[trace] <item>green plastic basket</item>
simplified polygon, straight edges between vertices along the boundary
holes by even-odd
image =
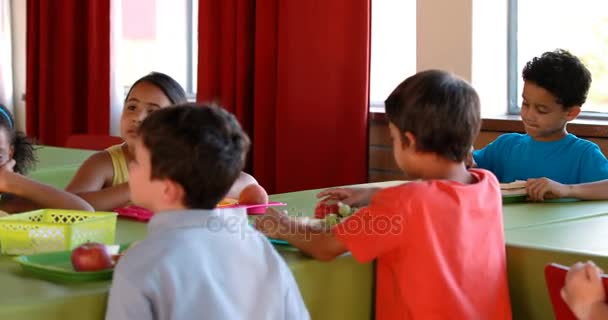
[[[70,250],[85,242],[97,242],[108,244],[114,244],[116,224],[116,213],[110,212],[91,212],[71,210],[51,209],[42,209],[0,218],[0,250],[2,254],[24,255],[47,252]]]

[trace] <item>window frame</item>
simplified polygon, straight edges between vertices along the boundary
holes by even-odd
[[[508,106],[507,113],[510,115],[519,115],[521,108],[519,104],[518,91],[519,76],[518,67],[518,58],[517,60],[518,44],[517,38],[518,32],[518,23],[517,19],[518,5],[518,0],[508,0],[507,22],[508,24],[507,28],[508,32],[507,37],[507,69],[508,67],[507,74],[508,77],[507,82],[507,100]]]
[[[195,24],[195,15],[198,15],[198,5],[194,2],[199,0],[187,0],[187,11],[188,13],[186,21],[187,25],[187,29],[189,33],[187,39],[187,73],[186,88],[184,88],[189,101],[196,101],[196,88],[194,84],[194,80],[197,75],[197,70],[196,70],[198,63],[194,59],[198,59],[197,46],[198,23]]]
[[[508,78],[507,80],[508,86],[507,90],[508,104],[507,115],[520,115],[521,107],[519,102],[518,85],[521,80],[520,71],[518,67],[518,38],[518,0],[508,0],[508,6],[507,19],[508,23],[507,48],[508,52],[507,71]],[[608,121],[608,112],[586,111],[583,109],[577,119],[602,120]]]

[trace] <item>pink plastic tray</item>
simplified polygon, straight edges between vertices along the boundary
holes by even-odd
[[[153,214],[151,211],[144,208],[132,205],[132,206],[123,207],[115,209],[114,212],[118,213],[119,216],[145,222],[146,221],[150,220]],[[264,214],[267,207],[276,206],[285,206],[287,203],[277,202],[270,202],[265,204],[239,205],[222,206],[222,208],[238,208],[243,207],[247,209],[247,213],[251,215],[257,215]]]

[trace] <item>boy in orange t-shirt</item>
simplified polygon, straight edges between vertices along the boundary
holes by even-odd
[[[377,259],[376,294],[376,319],[512,319],[508,290],[500,189],[498,181],[491,172],[480,169],[467,170],[464,162],[479,131],[480,121],[479,99],[475,91],[467,82],[443,71],[432,70],[419,73],[407,79],[397,87],[385,102],[396,163],[413,182],[385,189],[332,189],[322,192],[320,196],[329,196],[354,205],[367,205],[342,223],[329,230],[319,228],[288,217],[284,213],[271,209],[256,221],[256,227],[270,237],[286,240],[294,246],[318,259],[330,260],[349,250],[360,263]]]

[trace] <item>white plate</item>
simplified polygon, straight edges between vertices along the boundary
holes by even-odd
[[[501,190],[502,197],[503,196],[514,196],[527,195],[526,189],[525,188],[521,188],[519,189],[513,189]]]
[[[501,190],[524,189],[525,189],[525,187],[526,181],[521,180],[517,180],[510,183],[501,183],[500,186]]]

